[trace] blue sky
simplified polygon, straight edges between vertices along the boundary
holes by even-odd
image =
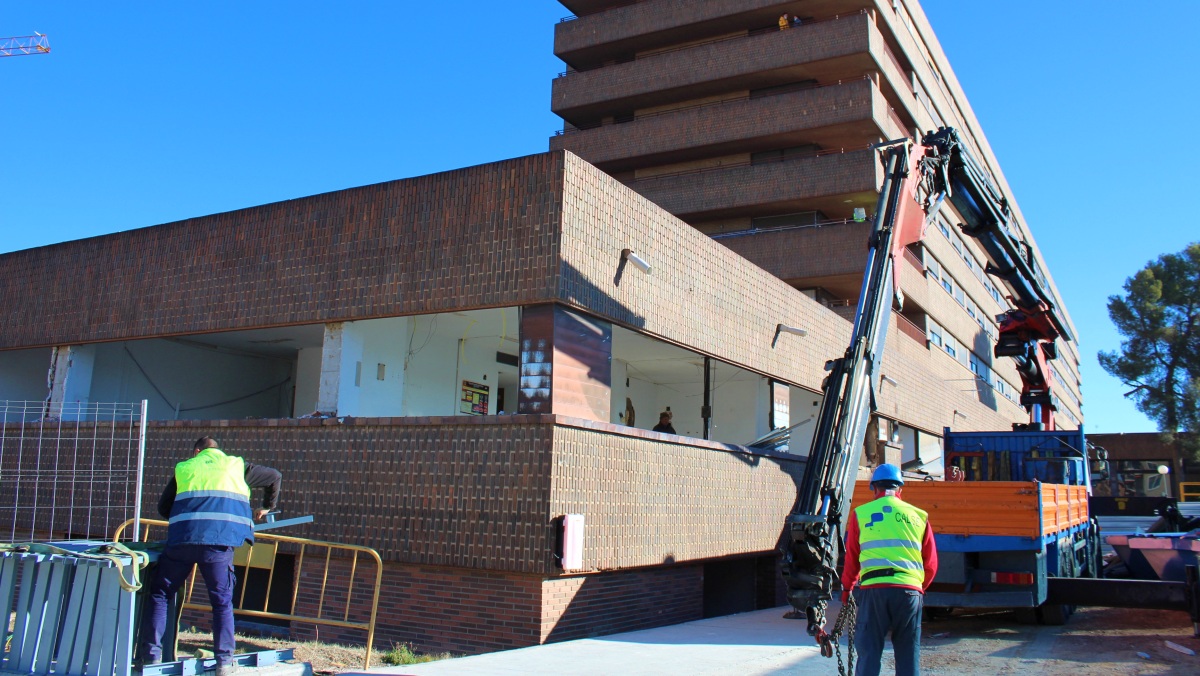
[[[469,5],[429,2],[154,2],[82,3],[6,0],[0,8],[0,35],[48,34],[54,51],[49,56],[0,59],[0,88],[7,95],[3,139],[7,167],[0,189],[0,253],[356,186],[544,151],[559,119],[549,111],[550,81],[563,66],[552,54],[553,23],[570,12],[550,0]],[[1200,239],[1190,199],[1196,192],[1198,166],[1190,136],[1200,101],[1200,60],[1193,46],[1200,24],[1194,3],[1177,1],[1105,11],[1103,5],[1023,0],[1002,3],[928,0],[923,4],[1046,259],[1082,337],[1086,424],[1089,432],[1152,432],[1154,425],[1122,398],[1124,388],[1096,365],[1095,352],[1120,344],[1106,314],[1105,300],[1149,260]]]

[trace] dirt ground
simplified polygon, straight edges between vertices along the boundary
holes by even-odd
[[[1094,608],[1080,608],[1063,627],[1020,624],[1013,613],[955,611],[950,618],[926,621],[923,626],[922,655],[923,673],[933,676],[962,676],[966,674],[1022,674],[1121,676],[1132,674],[1157,675],[1200,675],[1200,639],[1193,638],[1190,618],[1183,612]],[[1167,640],[1197,652],[1198,656],[1187,656],[1166,647]],[[885,665],[884,674],[893,665]]]

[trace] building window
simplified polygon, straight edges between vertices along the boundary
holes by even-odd
[[[941,347],[943,344],[942,328],[935,323],[929,320],[927,332],[929,340],[931,344]]]
[[[946,222],[940,216],[937,220],[938,227],[941,232],[947,239],[951,239],[950,231],[948,226]]]
[[[936,260],[931,256],[927,256],[925,261],[927,274],[930,277],[936,280],[940,278],[940,267]]]

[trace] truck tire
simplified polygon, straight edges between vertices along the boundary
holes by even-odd
[[[1049,626],[1060,626],[1065,625],[1073,611],[1073,606],[1058,604],[1044,604],[1037,609],[1039,618],[1041,624]]]

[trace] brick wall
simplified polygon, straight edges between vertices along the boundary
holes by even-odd
[[[328,322],[475,307],[520,305],[552,297],[557,269],[555,226],[559,218],[563,154],[555,153],[530,156],[443,173],[355,188],[104,236],[0,255],[0,349],[64,344],[294,324]]]
[[[812,24],[785,31],[775,31],[745,38],[707,44],[583,72],[571,73],[552,82],[551,110],[570,121],[585,120],[607,111],[639,108],[680,99],[680,90],[689,92],[684,98],[695,98],[737,88],[728,84],[732,80],[812,63],[867,54],[872,26],[870,16],[859,14],[832,21]],[[868,60],[846,62],[843,78],[863,75]],[[805,77],[808,73],[801,69],[773,84]]]
[[[633,181],[627,186],[678,217],[696,219],[719,216],[771,204],[776,210],[786,210],[786,206],[799,210],[805,200],[822,197],[874,192],[881,181],[879,165],[874,151],[861,150],[850,152],[755,165],[739,166]]]
[[[678,4],[669,0],[651,0],[621,7],[602,13],[555,25],[555,54],[561,56],[567,53],[669,30],[762,9],[772,10],[783,4],[780,0],[711,0],[707,2]],[[775,17],[784,10],[770,11]]]
[[[743,236],[721,238],[718,242],[777,277],[787,281],[838,275],[850,275],[860,279],[866,262],[866,245],[871,228],[870,223],[852,223],[774,232],[765,231]]]
[[[826,127],[847,125],[836,132],[837,144],[846,147],[864,147],[878,138],[884,121],[876,116],[881,108],[876,99],[882,97],[871,79],[861,80],[755,99],[740,99],[637,119],[627,123],[608,125],[551,137],[551,149],[567,149],[601,168],[625,169],[632,165],[631,159],[685,149],[698,149],[712,155],[728,150],[746,151],[755,142],[767,137],[790,135],[774,143],[775,147],[796,146],[805,141],[825,143],[832,133]]]
[[[703,617],[703,565],[680,565],[667,567],[551,579],[545,581],[542,590],[542,614],[540,638],[542,642],[554,642],[636,630],[696,620]]]

